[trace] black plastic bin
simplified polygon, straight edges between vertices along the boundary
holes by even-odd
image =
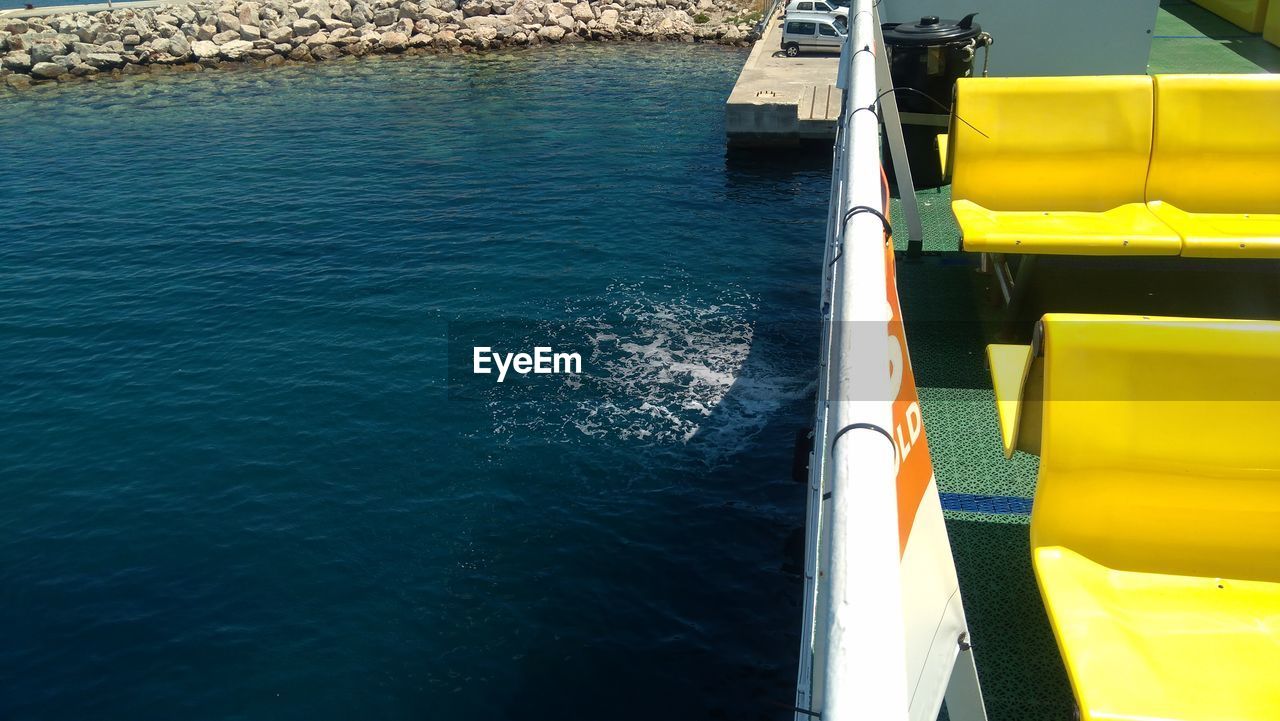
[[[900,113],[949,115],[956,78],[972,76],[976,49],[989,46],[990,38],[973,19],[978,13],[972,13],[957,21],[927,15],[915,22],[883,24],[882,28],[894,87],[913,89],[895,92]],[[947,131],[945,127],[911,124],[904,121],[903,128],[908,158],[915,187],[935,187],[943,183],[943,174],[936,147],[936,136]],[[892,168],[886,157],[886,166]],[[882,102],[890,101],[887,95]]]

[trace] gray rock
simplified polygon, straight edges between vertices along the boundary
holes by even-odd
[[[185,59],[191,55],[191,47],[190,43],[184,35],[176,35],[167,40],[167,49],[168,53],[176,58]]]
[[[380,27],[390,26],[395,23],[398,18],[398,13],[396,9],[392,7],[387,7],[375,12],[373,19],[373,25]]]
[[[240,39],[240,32],[237,30],[227,30],[227,31],[216,33],[211,39],[214,43],[220,45]]]
[[[22,20],[13,20],[6,22],[0,19],[0,29],[15,35],[24,33],[28,31],[29,27],[28,23]]]
[[[293,4],[291,7],[301,18],[311,19],[319,21],[332,16],[331,8],[326,0],[306,0],[306,1]]]
[[[380,46],[389,51],[394,52],[401,52],[407,48],[409,44],[409,38],[406,34],[399,32],[393,31],[382,34],[379,42]]]
[[[266,37],[275,44],[283,43],[293,38],[293,30],[289,27],[280,27],[268,32]]]
[[[373,14],[372,12],[365,4],[359,4],[354,6],[348,20],[354,28],[360,28],[372,21]]]
[[[24,73],[30,71],[33,63],[31,57],[27,52],[15,51],[7,54],[0,58],[0,66],[11,71]]]
[[[96,37],[96,31],[93,27],[89,26],[87,27],[78,27],[72,32],[79,38],[81,42],[92,43]]]
[[[246,55],[250,58],[261,61],[276,54],[271,48],[255,48],[248,51]]]
[[[617,27],[619,20],[619,13],[616,9],[610,8],[606,8],[601,11],[599,20],[602,27],[612,30]]]
[[[131,34],[123,36],[122,41],[125,46],[136,46],[142,43],[143,41],[140,35],[136,34]]]
[[[307,19],[300,19],[292,22],[292,30],[295,37],[306,37],[314,34],[320,30],[320,23],[315,20]]]
[[[293,49],[292,44],[284,43],[273,45],[273,50],[278,54],[283,56],[287,56]]]
[[[247,2],[239,5],[238,15],[238,19],[242,27],[247,25],[250,26],[258,26],[261,20],[259,11],[260,7],[258,3],[254,2]]]
[[[329,30],[342,29],[350,29],[353,27],[352,23],[340,19],[336,18],[331,18],[325,19],[322,23],[325,29]]]
[[[572,10],[572,16],[575,20],[588,21],[595,19],[595,14],[590,4],[584,1],[575,5]]]
[[[70,68],[70,74],[76,77],[84,77],[82,76],[97,74],[99,69],[87,64],[80,64]]]
[[[72,50],[79,55],[83,57],[89,54],[103,51],[102,47],[94,44],[84,43],[74,43],[72,46]]]
[[[419,33],[410,37],[409,42],[410,47],[421,48],[429,47],[432,41],[432,36],[428,34]]]
[[[65,54],[66,49],[62,44],[53,42],[42,42],[31,45],[29,52],[33,63],[38,63],[51,61],[54,56]]]
[[[218,44],[205,40],[199,40],[191,44],[192,53],[199,59],[213,58],[218,56],[220,51]]]
[[[217,28],[220,33],[230,31],[234,31],[238,33],[241,27],[241,23],[238,17],[229,13],[219,13],[217,20]]]
[[[484,27],[495,27],[502,24],[506,24],[504,20],[499,16],[473,16],[466,18],[463,22],[463,26],[471,30],[475,30]]]
[[[327,33],[322,31],[308,37],[305,41],[305,44],[313,48],[313,54],[314,52],[314,48],[329,43],[329,37]]]
[[[261,29],[255,26],[249,25],[242,25],[240,29],[240,39],[252,42],[262,37]]]
[[[196,29],[195,38],[201,41],[210,41],[217,32],[216,26],[206,24],[200,26]]]
[[[342,53],[337,47],[331,44],[323,44],[317,47],[312,48],[311,52],[313,57],[318,60],[334,60],[341,57]]]
[[[229,60],[240,60],[248,51],[252,50],[252,43],[241,40],[236,40],[219,45],[219,49],[221,56]]]
[[[120,54],[112,53],[92,53],[84,56],[84,63],[98,69],[109,69],[121,67],[125,64],[123,58]]]
[[[420,11],[418,5],[415,3],[407,0],[401,4],[399,10],[399,17],[402,19],[408,19],[414,21],[418,20]]]
[[[309,48],[305,45],[299,45],[293,48],[289,55],[289,59],[302,61],[312,59]]]
[[[433,6],[427,5],[420,8],[420,14],[426,18],[438,24],[444,24],[452,21],[452,16],[447,12]]]
[[[564,37],[566,30],[558,25],[545,26],[538,31],[538,36],[544,40],[552,42],[558,42]]]
[[[456,37],[455,31],[451,30],[442,30],[436,34],[433,43],[436,47],[445,48],[456,48],[460,46],[460,42]]]
[[[36,62],[31,69],[31,76],[44,79],[55,79],[60,76],[67,73],[67,68],[58,63],[50,62]]]
[[[21,90],[29,88],[31,84],[31,80],[30,76],[24,74],[17,73],[6,76],[4,79],[8,86],[16,90]]]

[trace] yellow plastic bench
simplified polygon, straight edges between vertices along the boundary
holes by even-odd
[[[1232,23],[1252,33],[1257,33],[1262,30],[1264,18],[1268,9],[1268,0],[1192,0],[1198,5]]]
[[[952,209],[960,226],[965,250],[991,253],[1101,255],[1177,255],[1181,250],[1181,238],[1147,209],[1145,187],[1152,140],[1153,82],[1146,75],[1044,78],[969,78],[957,80],[954,113],[968,122],[952,122],[948,148],[952,181]]]
[[[1182,238],[1182,256],[1280,258],[1280,75],[1156,75],[1154,140],[1146,191],[1150,209]]]
[[[1002,424],[1021,421],[1022,428],[1003,428],[1007,453],[1020,436],[1037,435],[1041,459],[1031,521],[1031,547],[1037,580],[1083,719],[1159,719],[1163,721],[1273,721],[1280,718],[1280,369],[1280,323],[1266,322],[1053,314],[1043,317],[1032,346],[989,346]]]

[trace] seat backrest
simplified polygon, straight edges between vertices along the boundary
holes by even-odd
[[[1031,529],[1033,547],[1064,545],[1110,568],[1226,578],[1280,581],[1280,322],[1050,314],[1043,319],[1044,395],[1041,461]]]
[[[965,78],[957,80],[955,105],[951,139],[952,199],[971,201],[991,210],[1017,211],[1103,211],[1126,203],[1143,202],[1152,133],[1153,93],[1150,76],[1124,76],[1005,78]]]
[[[1280,75],[1155,75],[1155,115],[1154,140],[1146,193],[1147,201],[1166,201],[1185,211],[1207,213],[1280,213]]]

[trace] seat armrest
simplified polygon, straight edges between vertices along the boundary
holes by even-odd
[[[1039,454],[1043,393],[1043,367],[1036,345],[1015,345],[993,344],[986,347],[993,384],[1003,451],[1006,458],[1011,458],[1015,450]]]
[[[948,179],[950,175],[950,170],[948,164],[948,152],[950,136],[945,133],[936,136],[936,142],[939,159],[939,165],[944,180]]]

